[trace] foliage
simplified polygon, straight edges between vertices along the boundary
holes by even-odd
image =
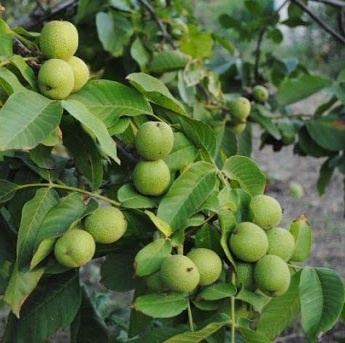
[[[315,342],[319,334],[333,327],[344,311],[344,287],[342,278],[332,269],[304,267],[296,263],[290,264],[292,277],[289,289],[281,296],[271,297],[236,286],[236,280],[227,280],[225,273],[236,268],[236,261],[228,247],[229,236],[236,224],[248,220],[248,204],[251,198],[265,192],[266,177],[250,155],[252,127],[257,124],[262,129],[262,145],[271,144],[276,152],[293,143],[296,153],[323,159],[317,184],[320,194],[325,191],[334,170],[345,173],[344,132],[345,74],[342,70],[334,81],[314,74],[295,59],[282,59],[270,50],[263,54],[262,43],[265,38],[278,46],[285,35],[278,24],[289,26],[306,25],[304,12],[297,1],[288,1],[288,20],[280,21],[280,10],[256,1],[245,1],[245,16],[241,20],[225,12],[218,19],[225,30],[224,35],[202,29],[193,15],[193,3],[184,1],[96,1],[80,0],[72,20],[77,26],[81,38],[77,55],[88,63],[93,76],[82,89],[63,100],[52,100],[40,94],[37,87],[37,72],[43,60],[37,44],[39,33],[20,27],[10,27],[5,20],[0,20],[0,266],[1,270],[0,287],[4,302],[11,308],[2,342],[44,342],[60,328],[70,327],[72,341],[123,342],[177,342],[224,341],[230,336],[233,343],[240,335],[245,342],[270,342],[280,335],[300,314],[302,328],[311,342]],[[105,319],[81,284],[78,269],[69,269],[57,263],[53,253],[55,241],[105,202],[122,209],[128,223],[126,234],[114,244],[97,244],[95,258],[100,258],[102,283],[111,291],[135,292],[128,326],[116,318],[121,330],[109,338]],[[174,148],[165,159],[172,177],[169,189],[163,196],[143,196],[134,189],[131,176],[139,157],[135,150],[135,134],[141,124],[152,119],[164,121],[174,129]],[[210,286],[198,287],[193,293],[153,292],[146,287],[145,278],[158,270],[164,258],[173,253],[186,254],[194,247],[210,248],[222,256],[224,272],[219,280]],[[236,131],[230,108],[231,100],[241,95],[251,100],[251,113],[241,134]],[[290,105],[326,89],[327,99],[310,114],[292,112]],[[244,58],[226,35],[226,30],[235,30],[243,41],[256,42],[254,58]],[[269,101],[262,103],[254,102],[251,88],[257,84],[265,85],[270,91]],[[221,49],[226,59],[216,63],[214,49]],[[248,311],[244,316],[235,311],[241,303]],[[310,235],[302,240],[310,247]]]

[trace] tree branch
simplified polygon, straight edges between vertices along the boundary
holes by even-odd
[[[291,0],[291,2],[292,2],[298,6],[313,19],[316,23],[320,25],[322,29],[323,29],[330,34],[341,43],[345,44],[345,37],[341,35],[335,31],[317,16],[303,3],[299,0]]]
[[[285,0],[274,12],[270,17],[268,17],[265,23],[261,28],[259,32],[259,34],[255,51],[254,73],[254,78],[257,83],[259,80],[259,63],[261,55],[261,47],[263,39],[268,27],[271,22],[271,20],[275,18],[283,7],[289,2],[289,0]]]
[[[338,0],[310,0],[312,1],[325,4],[328,5],[336,7],[341,7],[345,6],[345,5],[344,1]]]
[[[52,8],[46,9],[41,5],[37,6],[35,10],[27,16],[23,17],[13,20],[10,24],[11,27],[22,27],[28,30],[31,30],[41,26],[45,21],[57,16],[61,12],[77,7],[78,1],[76,0],[65,0]]]
[[[168,32],[165,26],[161,20],[157,15],[153,7],[145,0],[139,0],[139,4],[140,3],[147,9],[151,16],[158,26],[161,32],[162,32],[163,40],[164,40],[170,44],[173,49],[175,49],[177,48],[171,36]]]

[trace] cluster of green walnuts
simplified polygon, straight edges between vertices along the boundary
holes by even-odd
[[[38,74],[38,87],[41,94],[51,99],[57,100],[61,100],[73,93],[78,91],[85,85],[89,78],[89,69],[85,62],[80,58],[74,55],[78,49],[79,39],[77,28],[71,22],[65,21],[53,20],[45,24],[39,36],[39,47],[44,59],[43,63],[40,68]]]
[[[112,206],[101,206],[85,217],[83,221],[79,223],[67,231],[61,236],[57,240],[54,247],[54,254],[57,260],[61,265],[72,268],[80,267],[90,261],[94,256],[96,249],[96,243],[105,244],[113,243],[117,241],[126,233],[128,224],[124,215],[120,209]]]
[[[245,96],[241,96],[231,100],[228,105],[230,112],[230,123],[232,131],[236,134],[241,133],[245,128],[247,124],[247,120],[251,112],[251,103],[249,99]],[[252,88],[252,92],[251,96],[256,103],[263,104],[267,102],[269,98],[269,94],[268,90],[265,86],[261,85],[256,85]]]
[[[293,221],[289,229],[278,226],[282,219],[282,208],[279,202],[274,198],[264,194],[253,196],[248,204],[246,221],[239,222],[231,231],[228,241],[228,247],[234,261],[233,266],[223,262],[224,257],[209,248],[199,247],[191,248],[187,254],[173,254],[163,259],[159,270],[145,277],[148,289],[154,292],[179,292],[184,293],[193,292],[199,287],[211,285],[217,282],[226,282],[234,284],[238,289],[242,288],[271,297],[283,295],[289,287],[293,270],[289,265],[290,262],[303,262],[308,256],[311,248],[306,243],[311,236],[310,227],[306,226],[302,227],[300,223],[305,224],[305,219]]]
[[[135,166],[132,176],[134,186],[139,193],[150,196],[159,196],[166,192],[169,186],[171,177],[169,168],[163,159],[168,156],[172,149],[174,144],[174,136],[173,131],[169,124],[162,121],[147,121],[140,126],[135,137],[135,147],[137,152],[140,157],[140,161]]]

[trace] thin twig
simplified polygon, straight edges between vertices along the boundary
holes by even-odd
[[[164,40],[169,43],[172,47],[174,49],[176,49],[177,48],[171,36],[168,32],[166,28],[166,27],[161,20],[157,15],[153,7],[145,0],[139,0],[139,4],[140,2],[147,10],[150,14],[151,16],[158,26],[162,34]]]
[[[271,16],[266,19],[265,23],[261,28],[259,32],[259,36],[258,38],[256,47],[255,52],[254,73],[254,78],[256,82],[259,82],[259,63],[261,55],[261,47],[264,36],[271,22],[278,14],[281,10],[289,1],[290,0],[285,0],[274,12]]]
[[[317,16],[303,3],[299,0],[291,0],[291,2],[292,2],[298,6],[313,19],[316,23],[320,25],[322,29],[323,29],[330,34],[341,43],[345,44],[345,37],[341,35],[335,31]]]
[[[323,3],[331,6],[338,7],[342,7],[344,6],[344,2],[340,0],[310,0],[312,1],[320,3]]]

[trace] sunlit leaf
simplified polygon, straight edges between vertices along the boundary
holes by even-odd
[[[317,268],[305,267],[301,273],[300,286],[301,308],[302,326],[308,337],[311,342],[315,342],[319,333],[326,331],[333,327],[341,313],[344,302],[344,286],[343,281],[339,275],[334,270],[326,268]]]
[[[157,216],[169,224],[174,231],[182,227],[187,219],[192,215],[200,208],[207,198],[212,192],[216,183],[216,171],[213,165],[201,161],[193,164],[189,169],[176,179],[160,203],[157,212]]]
[[[165,295],[153,294],[140,296],[136,298],[133,305],[136,310],[142,312],[147,315],[152,317],[159,318],[168,318],[176,316],[185,310],[188,306],[188,297],[183,293],[181,294],[175,294]]]
[[[140,92],[148,98],[148,100],[160,106],[181,114],[185,114],[186,112],[183,106],[179,101],[174,98],[168,88],[159,80],[148,74],[140,72],[141,73],[132,73],[127,76],[127,80]]]
[[[59,101],[53,101],[33,91],[24,91],[12,94],[0,110],[0,150],[21,149],[25,149],[33,147],[37,145],[50,135],[57,127],[60,121],[62,113],[62,108]]]
[[[157,239],[147,245],[139,251],[135,257],[135,266],[136,274],[140,276],[145,276],[153,273],[157,271],[160,267],[163,261],[166,257],[170,256],[172,247],[171,241],[166,239]]]
[[[266,184],[266,178],[264,174],[257,165],[252,159],[244,156],[232,156],[225,161],[222,172],[231,180],[234,180],[238,182],[241,188],[246,191],[253,196],[260,194],[263,194]]]
[[[36,191],[35,196],[24,205],[18,234],[17,249],[18,269],[21,270],[28,267],[35,250],[37,236],[38,236],[40,227],[46,215],[52,208],[58,204],[58,195],[55,190],[48,188],[42,188]]]
[[[271,299],[266,306],[262,309],[260,317],[257,324],[257,330],[272,340],[278,336],[287,328],[288,328],[296,317],[300,309],[299,285],[300,277],[300,273],[296,273],[291,277],[291,282],[289,288],[287,292],[281,296],[277,297]]]
[[[295,79],[287,79],[280,84],[278,91],[277,98],[278,102],[282,105],[287,105],[298,101],[308,97],[313,94],[321,90],[326,87],[331,85],[331,81],[322,77],[314,75],[304,75],[299,78]]]
[[[63,100],[63,107],[75,118],[81,123],[87,127],[96,137],[100,144],[100,146],[104,153],[110,157],[118,163],[120,162],[117,156],[116,148],[115,143],[109,134],[106,127],[104,123],[89,111],[85,105],[81,102],[73,99]]]

